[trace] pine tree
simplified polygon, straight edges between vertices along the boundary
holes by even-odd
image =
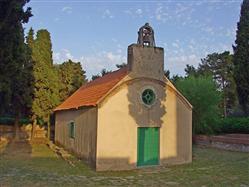
[[[203,61],[199,65],[198,69],[195,75],[211,75],[215,81],[218,86],[219,90],[222,91],[223,95],[223,101],[221,105],[223,108],[223,114],[225,118],[230,110],[235,106],[236,102],[236,88],[233,76],[233,67],[234,69],[233,60],[233,56],[227,51],[226,51],[222,53],[214,53],[207,55],[208,56],[200,61]]]
[[[30,102],[30,95],[31,91],[30,87],[30,77],[29,77],[31,69],[30,63],[29,54],[27,47],[24,42],[24,34],[23,23],[27,23],[32,15],[30,6],[24,12],[24,7],[30,0],[2,0],[0,3],[0,103],[1,103],[0,107],[2,112],[11,112],[15,117],[15,121],[16,137],[18,139],[19,119],[24,110]]]
[[[237,86],[237,91],[240,105],[241,105],[246,115],[249,115],[249,0],[244,0],[242,4],[241,9],[240,20],[237,25],[237,31],[235,44],[234,49],[234,66],[235,64],[234,72],[234,76]]]
[[[187,78],[189,76],[198,76],[198,73],[196,68],[192,65],[187,64],[185,69],[184,70],[186,74]]]

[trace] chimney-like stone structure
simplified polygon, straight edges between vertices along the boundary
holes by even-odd
[[[129,46],[128,47],[128,70],[130,71],[130,75],[134,78],[142,77],[151,78],[163,81],[164,79],[164,49],[160,47],[156,47],[152,45],[143,45],[143,43],[139,43],[137,44],[133,44]]]

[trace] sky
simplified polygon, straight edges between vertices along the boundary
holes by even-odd
[[[116,64],[120,64],[127,61],[127,46],[137,42],[137,30],[147,22],[154,28],[156,46],[164,48],[165,55],[164,60],[165,69],[170,70],[171,76],[176,74],[183,75],[186,64],[197,66],[204,57],[208,54],[216,52],[231,51],[236,37],[237,22],[239,21],[240,9],[242,0],[172,0],[168,1],[124,0],[84,0],[32,0],[26,5],[32,8],[33,17],[30,19],[29,23],[24,25],[26,34],[31,27],[36,31],[40,29],[47,29],[51,35],[53,55],[54,63],[60,64],[69,59],[80,62],[89,80],[93,74],[99,73],[104,68],[108,70],[116,70]]]

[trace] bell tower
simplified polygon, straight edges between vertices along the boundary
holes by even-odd
[[[140,28],[138,32],[138,39],[137,44],[143,45],[146,46],[153,46],[153,47],[155,46],[154,31],[150,25],[148,24],[150,23],[145,23],[145,25]]]
[[[139,29],[138,33],[138,37],[137,44],[131,44],[128,48],[128,70],[130,71],[130,75],[133,77],[144,77],[151,78],[163,81],[164,79],[164,49],[160,47],[156,47],[155,44],[154,35],[154,31],[152,27],[147,23]]]

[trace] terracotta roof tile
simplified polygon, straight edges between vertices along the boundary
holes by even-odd
[[[111,89],[124,77],[127,75],[127,70],[126,68],[122,68],[122,69],[115,71],[104,76],[96,79],[86,84],[81,87],[60,105],[56,108],[53,110],[55,111],[71,109],[77,108],[83,106],[95,106],[100,99]]]

